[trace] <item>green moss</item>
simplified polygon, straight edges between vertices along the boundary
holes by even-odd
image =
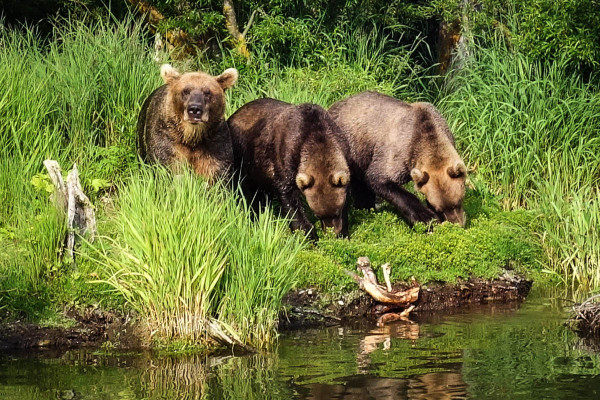
[[[528,275],[538,270],[538,261],[542,257],[539,242],[532,232],[531,227],[534,222],[534,214],[526,211],[503,212],[490,205],[475,190],[469,190],[466,197],[465,207],[469,223],[466,229],[454,224],[446,223],[434,225],[430,231],[424,224],[417,224],[412,230],[387,204],[378,210],[354,210],[350,215],[351,240],[334,238],[331,234],[323,235],[317,247],[303,252],[298,261],[304,271],[302,285],[319,287],[326,290],[338,291],[355,287],[353,281],[344,273],[344,269],[354,271],[357,257],[368,256],[375,268],[385,263],[390,263],[392,268],[391,277],[393,281],[406,281],[414,277],[421,283],[436,281],[453,282],[460,278],[478,277],[488,279],[498,278],[505,269],[513,269]]]

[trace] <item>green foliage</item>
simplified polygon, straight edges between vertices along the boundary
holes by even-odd
[[[600,8],[600,2],[596,0],[537,0],[516,2],[505,0],[485,0],[478,3],[476,10],[456,9],[455,14],[464,13],[468,15],[472,25],[470,28],[477,34],[486,36],[493,31],[504,37],[514,48],[531,59],[544,63],[550,61],[565,62],[569,69],[582,75],[588,79],[600,63],[600,13],[592,11]]]
[[[282,298],[296,282],[297,272],[294,266],[295,255],[303,248],[302,241],[290,234],[285,220],[278,220],[270,213],[262,213],[253,223],[248,205],[240,203],[235,195],[222,185],[209,186],[190,172],[174,177],[167,171],[160,169],[142,170],[121,187],[115,204],[118,235],[101,243],[97,254],[90,257],[98,263],[101,280],[110,285],[126,299],[128,303],[144,317],[157,338],[200,341],[205,337],[204,322],[214,317],[244,343],[261,346],[272,340]]]
[[[292,240],[281,222],[268,213],[249,224],[244,206],[230,204],[210,213],[239,225],[237,229],[226,228],[206,215],[203,223],[212,223],[216,243],[213,254],[193,251],[173,238],[165,243],[170,252],[144,254],[146,244],[137,240],[133,230],[155,226],[153,243],[163,244],[162,234],[169,233],[192,246],[208,246],[209,242],[196,242],[167,222],[193,217],[177,213],[142,184],[152,178],[138,166],[134,143],[136,118],[144,98],[162,83],[143,27],[131,21],[59,22],[52,37],[44,41],[29,30],[17,31],[0,26],[0,105],[0,245],[6,244],[7,254],[0,254],[0,307],[16,310],[29,291],[48,304],[87,304],[101,302],[112,307],[122,305],[123,297],[105,294],[108,285],[89,285],[99,271],[98,263],[82,261],[75,272],[59,261],[60,224],[51,211],[42,164],[45,158],[57,159],[66,170],[76,161],[84,187],[98,208],[100,234],[113,239],[103,241],[115,272],[124,265],[144,267],[133,260],[150,260],[170,272],[156,275],[172,281],[184,276],[177,265],[202,266],[201,254],[214,258],[206,270],[205,297],[197,297],[203,315],[217,317],[251,343],[270,339],[281,296],[296,279],[300,284],[338,290],[355,287],[342,269],[353,269],[357,256],[368,255],[376,266],[391,261],[395,279],[448,280],[471,276],[494,277],[505,267],[534,271],[544,259],[534,241],[541,239],[557,274],[597,285],[598,247],[587,238],[597,234],[598,138],[598,99],[595,93],[567,70],[569,60],[543,64],[495,42],[491,50],[480,49],[462,71],[447,78],[440,104],[456,135],[459,149],[470,166],[472,186],[465,204],[470,223],[468,230],[446,224],[434,227],[431,233],[423,225],[410,229],[389,209],[352,213],[352,240],[323,237],[318,247],[298,253],[296,268],[282,279],[293,258],[277,252],[275,244]],[[260,10],[250,35],[264,29],[265,42],[253,37],[252,57],[247,61],[224,49],[217,58],[203,56],[176,64],[183,70],[202,69],[217,74],[234,65],[240,72],[239,84],[227,93],[227,116],[249,100],[269,96],[295,103],[312,102],[327,106],[344,97],[363,90],[376,90],[410,101],[431,99],[429,70],[414,61],[427,43],[408,44],[389,28],[357,26],[345,16],[337,26],[326,26],[331,8],[320,9],[317,1],[304,3],[302,11],[290,16],[287,2],[271,2],[272,8]],[[158,185],[171,194],[165,198],[199,212],[213,210],[198,199],[205,190],[186,182],[187,194],[169,191],[166,178]],[[374,11],[378,2],[349,3],[355,10],[360,4]],[[452,11],[452,1],[431,4]],[[117,218],[113,214],[112,196],[117,196]],[[241,266],[227,274],[231,259]],[[243,19],[249,16],[245,4],[239,9]],[[189,294],[196,290],[193,285],[179,288]],[[537,212],[505,212],[524,207]],[[170,313],[155,306],[161,318]],[[262,264],[271,265],[268,271],[255,269]],[[534,228],[542,232],[539,239],[531,234]],[[154,202],[148,210],[145,194]],[[434,18],[431,9],[423,18]],[[178,302],[164,295],[170,305]],[[275,50],[288,52],[274,57]],[[221,237],[229,237],[226,247]],[[228,212],[241,215],[232,219]],[[185,260],[175,254],[186,253]]]
[[[187,33],[192,36],[203,41],[216,37],[222,40],[226,37],[227,32],[225,28],[225,19],[222,13],[223,1],[199,0],[158,0],[150,2],[160,10],[166,18],[158,25],[158,30],[163,33],[175,29],[182,29]]]
[[[63,274],[70,275],[71,268],[60,260],[59,251],[66,232],[63,216],[55,211],[47,193],[53,189],[41,162],[47,158],[58,160],[66,171],[75,161],[82,172],[82,182],[86,191],[91,194],[95,187],[100,191],[117,182],[124,173],[136,166],[134,140],[135,118],[143,100],[142,93],[147,93],[160,82],[159,74],[147,76],[142,70],[155,68],[143,40],[144,35],[140,24],[134,24],[130,19],[122,23],[97,20],[93,22],[66,20],[56,23],[53,40],[47,41],[35,33],[34,29],[15,30],[9,28],[0,20],[0,85],[3,89],[0,99],[0,230],[9,232],[0,239],[0,307],[17,316],[36,319],[52,309],[51,303],[64,298],[65,285],[59,284]],[[87,301],[95,301],[89,289],[76,289],[88,295]]]
[[[301,285],[316,285],[321,288],[340,290],[352,288],[356,284],[343,273],[344,269],[354,272],[357,257],[368,256],[375,268],[387,262],[391,263],[391,277],[393,281],[409,281],[413,276],[421,283],[436,281],[453,282],[460,278],[467,279],[472,276],[493,279],[502,274],[503,269],[517,270],[522,273],[530,273],[538,268],[541,250],[537,241],[531,234],[532,214],[527,212],[502,212],[482,203],[481,195],[475,191],[468,191],[465,203],[468,225],[467,229],[448,223],[433,226],[430,233],[425,225],[419,223],[411,230],[388,206],[376,211],[356,210],[351,213],[351,240],[338,239],[328,235],[320,240],[318,248],[303,252],[300,259],[301,266],[306,271],[305,280]],[[320,273],[316,275],[310,273],[318,264]]]
[[[31,180],[31,183],[36,190],[48,193],[54,192],[55,188],[48,174],[44,174],[40,173],[33,176]]]
[[[506,209],[525,207],[542,211],[545,217],[540,220],[544,244],[551,261],[551,270],[562,276],[565,281],[577,282],[596,287],[600,284],[600,248],[595,240],[587,239],[598,236],[596,225],[599,208],[598,186],[600,178],[600,96],[576,74],[568,72],[568,59],[545,63],[533,60],[519,52],[509,50],[499,41],[491,48],[478,48],[474,58],[463,70],[449,78],[446,84],[448,93],[439,104],[447,116],[458,142],[458,146],[479,177],[490,185]]]

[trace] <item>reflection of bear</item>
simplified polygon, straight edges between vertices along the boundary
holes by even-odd
[[[369,208],[374,206],[376,194],[396,207],[410,224],[420,221],[427,222],[435,218],[442,220],[446,219],[464,226],[465,217],[462,205],[465,187],[466,167],[454,147],[454,139],[445,120],[435,107],[428,103],[407,104],[385,95],[374,92],[363,92],[336,103],[328,111],[347,137],[350,148],[349,162],[352,175],[352,193],[355,205],[360,208]],[[404,189],[402,185],[412,179],[419,191],[425,195],[429,207],[425,207],[418,198]]]
[[[138,150],[142,158],[151,162],[156,162],[175,168],[182,162],[188,162],[195,172],[211,181],[227,174],[232,165],[233,157],[230,135],[224,118],[225,104],[224,90],[235,84],[238,76],[237,70],[229,68],[216,78],[201,72],[192,72],[181,75],[170,65],[166,64],[161,67],[161,75],[165,84],[154,91],[144,102],[138,120]]]
[[[246,194],[251,198],[256,195],[255,201],[260,201],[263,194],[271,192],[279,197],[283,212],[292,218],[290,226],[293,230],[301,229],[310,234],[312,239],[317,240],[314,228],[307,218],[302,205],[301,194],[304,195],[310,208],[321,221],[323,227],[333,227],[336,234],[347,235],[347,221],[343,211],[350,177],[346,160],[347,144],[341,139],[339,129],[322,107],[311,104],[294,105],[268,98],[253,101],[243,106],[229,118],[228,123],[231,132],[234,151],[236,168],[240,166],[242,181]]]

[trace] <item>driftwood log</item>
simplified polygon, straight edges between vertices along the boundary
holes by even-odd
[[[377,325],[381,326],[388,322],[399,320],[407,320],[408,315],[414,308],[413,304],[418,300],[420,292],[420,287],[416,286],[405,290],[397,291],[393,291],[390,279],[390,272],[391,268],[388,262],[382,266],[383,273],[386,287],[379,285],[377,278],[372,268],[368,257],[360,257],[357,261],[357,269],[362,275],[362,277],[355,273],[346,271],[358,284],[360,288],[366,292],[376,301],[395,308],[405,308],[401,313],[389,313],[385,314],[379,318]]]
[[[594,337],[600,337],[600,303],[598,302],[600,298],[600,293],[589,298],[581,304],[574,306],[573,309],[574,315],[570,318],[575,324],[575,329],[585,336]]]
[[[57,161],[53,160],[45,160],[44,164],[55,187],[55,190],[52,196],[56,207],[66,215],[67,225],[67,236],[65,242],[65,246],[62,251],[62,255],[74,260],[74,252],[76,233],[81,236],[87,235],[89,241],[93,242],[96,232],[96,225],[95,212],[93,206],[88,198],[83,191],[79,180],[78,167],[74,164],[72,169],[68,174],[66,182],[63,180],[61,168]]]

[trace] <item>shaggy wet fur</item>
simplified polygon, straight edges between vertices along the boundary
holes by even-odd
[[[308,233],[316,240],[314,228],[307,217],[302,204],[302,197],[305,197],[311,210],[321,221],[324,226],[333,227],[337,234],[347,235],[347,220],[343,211],[346,200],[349,171],[346,160],[347,145],[341,138],[339,129],[322,107],[312,104],[293,105],[280,101],[266,98],[253,101],[245,105],[229,118],[228,123],[231,132],[234,150],[235,167],[239,169],[245,193],[255,204],[264,202],[264,194],[275,194],[281,203],[282,212],[292,217],[291,224],[292,230],[301,229]]]
[[[219,76],[215,77],[199,72],[188,73],[181,75],[168,65],[164,65],[161,71],[165,84],[154,91],[145,101],[139,115],[137,127],[137,137],[138,151],[143,160],[166,165],[177,171],[182,164],[189,164],[196,173],[206,178],[211,182],[218,178],[228,176],[233,162],[233,153],[230,134],[224,117],[225,103],[224,90],[232,86],[237,79],[237,71],[231,68]],[[197,115],[193,115],[192,108]]]

